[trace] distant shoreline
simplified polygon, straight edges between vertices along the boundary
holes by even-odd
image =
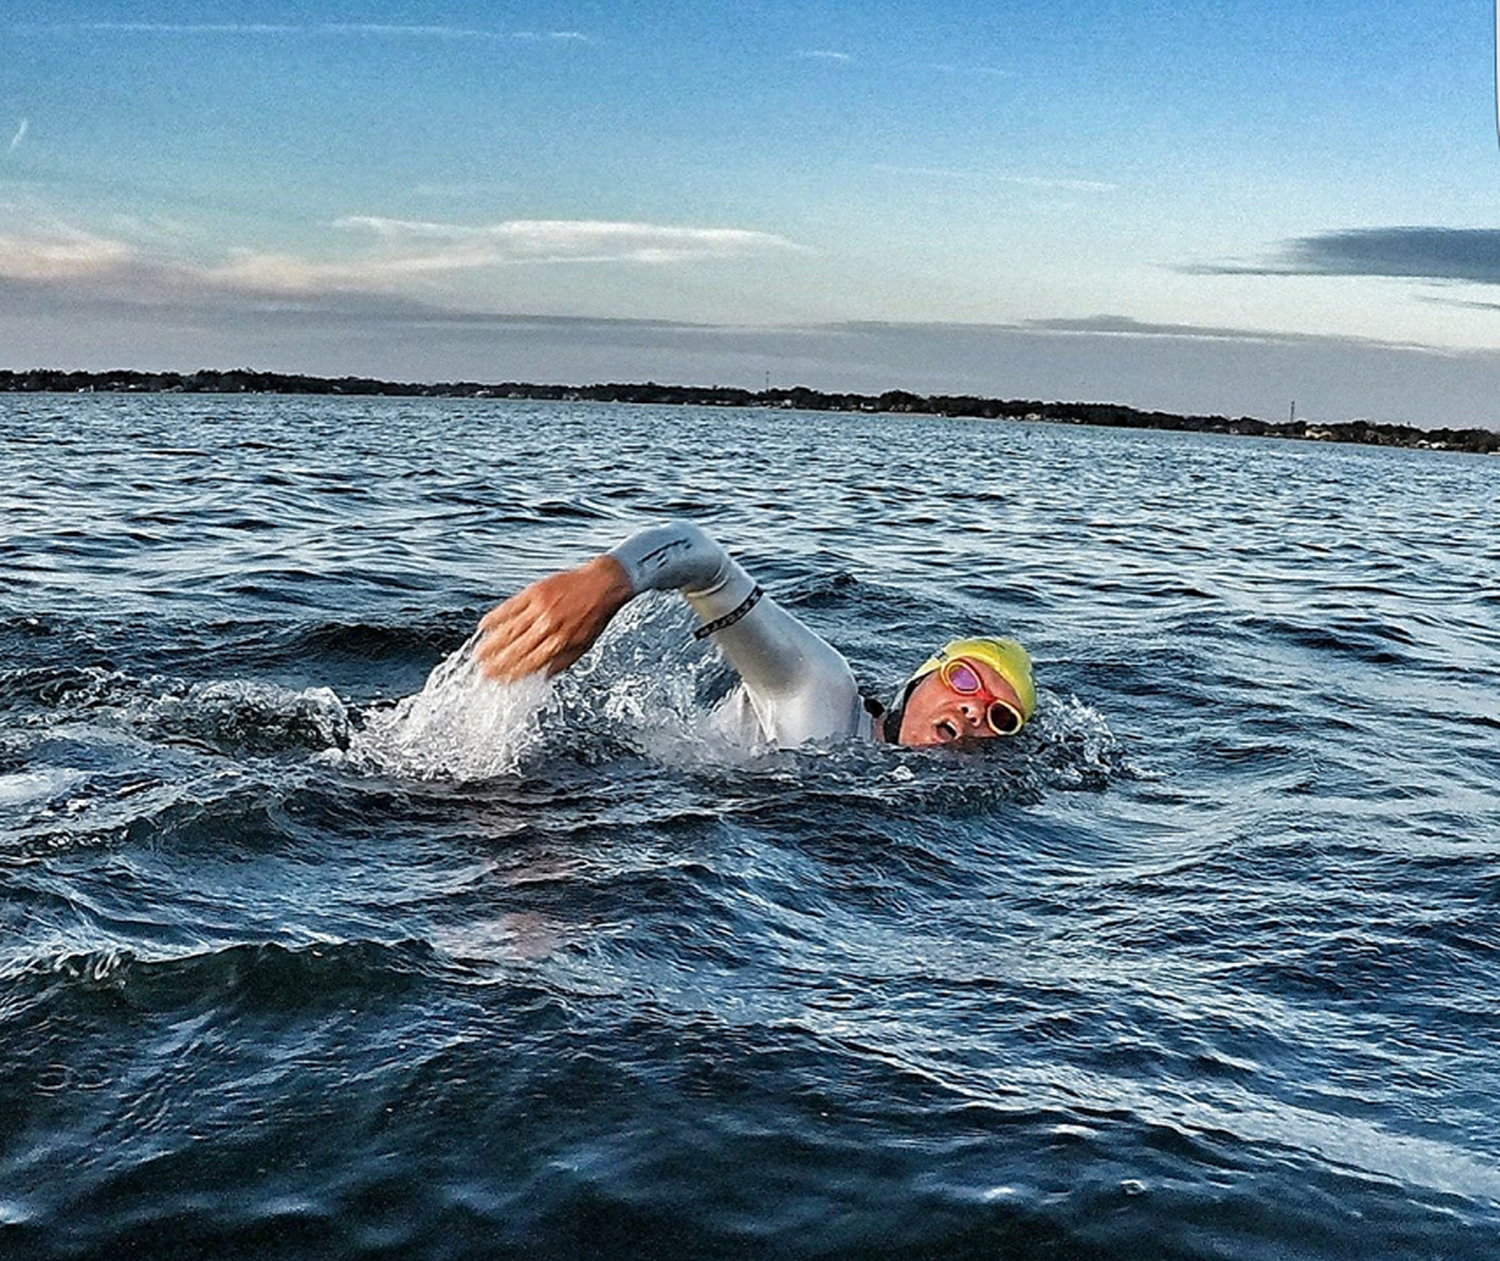
[[[1295,420],[1268,422],[1252,417],[1201,416],[1142,410],[1115,404],[1007,400],[970,395],[921,395],[895,390],[876,395],[818,391],[799,386],[752,391],[739,388],[616,383],[575,386],[506,382],[403,383],[356,377],[331,378],[240,370],[202,370],[187,374],[128,371],[78,372],[38,369],[22,371],[0,370],[0,393],[32,392],[105,393],[255,393],[369,396],[481,398],[668,404],[890,414],[913,414],[1226,434],[1300,440],[1500,454],[1500,432],[1481,429],[1420,429],[1407,425],[1373,423],[1361,420],[1324,424]]]

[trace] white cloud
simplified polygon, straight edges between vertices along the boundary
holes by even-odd
[[[0,277],[32,281],[53,281],[112,272],[133,260],[135,251],[126,244],[80,232],[62,232],[46,236],[23,236],[0,234]]]
[[[394,300],[413,293],[413,282],[472,269],[507,265],[606,262],[656,265],[750,257],[802,249],[783,237],[755,230],[567,220],[519,220],[476,226],[358,216],[342,218],[331,226],[365,235],[373,243],[353,258],[331,258],[243,249],[218,262],[190,262],[169,252],[189,230],[171,221],[116,216],[115,228],[136,243],[54,225],[25,234],[0,234],[0,280],[45,287],[57,295],[80,301],[103,298],[141,304],[206,300],[342,299],[362,295]]]
[[[357,263],[333,263],[287,254],[237,250],[228,262],[202,269],[198,279],[209,287],[244,292],[308,295],[326,290],[345,291],[360,287],[380,287],[381,277],[375,268]]]
[[[119,212],[107,216],[108,231],[132,243],[135,250],[176,247],[188,242],[202,239],[202,234],[189,223],[160,214]]]
[[[29,118],[22,118],[9,144],[7,152],[14,153],[24,140],[29,129]]]
[[[854,59],[851,55],[840,51],[824,49],[812,49],[810,50],[797,50],[793,55],[796,59],[819,60],[846,63],[851,63]]]

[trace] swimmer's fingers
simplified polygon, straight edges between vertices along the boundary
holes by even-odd
[[[612,557],[603,556],[583,566],[539,580],[495,608],[479,624],[484,636],[474,654],[481,669],[489,678],[510,681],[541,670],[554,675],[575,663],[597,639],[613,616],[634,594],[623,569]]]
[[[538,620],[528,617],[522,607],[505,621],[497,623],[483,636],[473,656],[483,674],[495,680],[512,681],[534,672],[546,664],[546,653],[543,643],[548,628]]]
[[[485,637],[475,655],[481,670],[487,676],[498,681],[511,681],[539,672],[551,676],[567,668],[583,655],[602,631],[607,619],[600,620],[595,624],[560,624],[549,610],[532,606],[519,610],[515,616],[500,624]]]
[[[541,671],[550,677],[581,656],[592,641],[575,645],[558,628],[543,610],[526,610],[530,614],[492,631],[476,655],[482,672],[488,677],[500,681],[513,681]]]
[[[475,658],[482,666],[496,662],[501,658],[511,656],[516,646],[531,634],[538,620],[529,587],[490,611],[479,624],[481,638],[473,653]]]
[[[478,629],[482,632],[488,632],[502,626],[506,622],[516,617],[529,601],[533,588],[538,584],[533,584],[515,595],[510,597],[492,609],[481,619]]]

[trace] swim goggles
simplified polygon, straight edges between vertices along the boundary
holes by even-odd
[[[1006,736],[1017,734],[1024,723],[1024,716],[1012,703],[996,696],[988,690],[975,666],[963,657],[957,657],[943,662],[939,667],[939,675],[943,683],[953,692],[961,696],[978,698],[984,703],[987,724],[995,735]]]

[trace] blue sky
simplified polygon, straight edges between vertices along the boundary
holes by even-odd
[[[1307,416],[1500,426],[1500,244],[1493,7],[1470,0],[1345,3],[1039,3],[441,4],[13,3],[0,23],[0,367],[249,367],[423,379],[656,380],[966,391],[1283,417],[1292,398]]]

